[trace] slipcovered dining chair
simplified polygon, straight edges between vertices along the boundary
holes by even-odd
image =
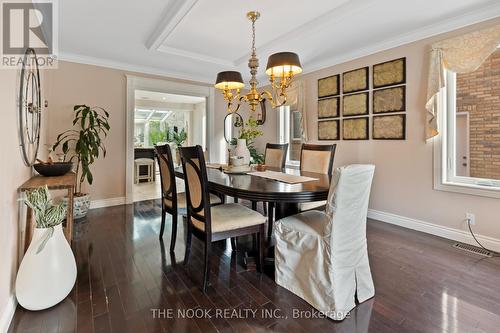
[[[193,234],[205,243],[205,252],[203,286],[203,292],[206,292],[209,280],[211,248],[211,243],[220,240],[247,235],[257,235],[257,250],[258,254],[257,267],[260,273],[262,267],[263,253],[262,245],[263,245],[262,237],[264,230],[265,217],[259,213],[238,203],[232,203],[210,206],[208,202],[209,194],[207,173],[202,148],[199,146],[180,148],[186,190],[187,206],[187,237],[184,264],[188,263],[190,253],[191,241]]]
[[[174,169],[173,159],[170,147],[168,144],[155,147],[155,152],[160,170],[161,188],[161,199],[162,213],[159,239],[162,240],[165,226],[166,213],[169,213],[172,217],[172,229],[171,236],[170,251],[173,252],[175,247],[178,215],[180,214],[184,216],[186,215],[186,197],[184,192],[180,193],[177,193],[176,180]],[[210,204],[220,204],[221,202],[220,198],[213,194],[210,194]]]
[[[300,161],[300,170],[310,172],[326,174],[331,175],[332,173],[336,148],[336,144],[327,145],[309,144],[303,144],[301,148]],[[315,201],[311,202],[299,203],[299,211],[303,211],[325,207],[326,201]]]
[[[342,320],[355,305],[356,298],[360,303],[374,296],[374,288],[367,251],[366,228],[367,211],[372,180],[375,167],[371,165],[348,165],[335,170],[329,192],[326,212],[313,210],[300,213],[275,222],[275,232],[276,244],[275,251],[276,283],[302,298],[318,310],[335,320]]]

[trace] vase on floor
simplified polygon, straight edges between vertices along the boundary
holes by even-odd
[[[250,163],[250,159],[251,157],[250,152],[247,146],[246,141],[245,139],[238,139],[237,141],[237,145],[234,151],[235,156],[243,157],[243,164],[245,165],[249,165]]]
[[[62,224],[59,224],[52,228],[35,228],[30,245],[22,260],[17,276],[15,286],[16,296],[19,304],[24,308],[30,310],[41,310],[49,308],[61,302],[71,291],[76,281],[77,271],[75,259],[72,251],[63,233]]]

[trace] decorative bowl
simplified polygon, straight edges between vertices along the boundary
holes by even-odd
[[[40,175],[49,177],[52,176],[61,176],[67,173],[72,169],[73,163],[71,162],[55,162],[51,164],[49,164],[37,163],[33,165],[34,168]]]

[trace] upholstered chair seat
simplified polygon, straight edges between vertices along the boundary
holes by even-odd
[[[274,231],[276,242],[275,251],[276,283],[292,292],[332,319],[341,321],[356,305],[356,300],[361,303],[374,296],[375,291],[368,258],[366,234],[366,221],[370,191],[374,170],[374,165],[351,165],[337,169],[333,176],[325,212],[312,210],[304,212],[276,221]]]
[[[299,211],[305,211],[317,209],[324,209],[327,201],[325,200],[321,201],[319,201],[309,202],[299,203]]]
[[[255,226],[266,222],[266,218],[259,213],[239,204],[232,203],[211,207],[211,227],[213,233],[222,232],[243,228],[251,226]],[[204,232],[204,223],[193,220],[193,225]]]

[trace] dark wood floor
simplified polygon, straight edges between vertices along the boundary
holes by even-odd
[[[443,332],[498,332],[500,328],[500,258],[485,258],[452,248],[450,241],[379,222],[368,221],[368,245],[376,292],[374,298],[358,306],[345,321],[339,322],[321,318],[293,318],[300,311],[302,316],[315,315],[311,307],[299,298],[274,283],[271,271],[261,275],[256,272],[243,270],[240,254],[236,255],[223,243],[216,245],[216,256],[212,262],[212,284],[206,296],[200,290],[202,274],[201,243],[194,239],[191,263],[185,269],[180,263],[184,250],[183,236],[184,228],[180,227],[175,259],[168,254],[170,231],[166,228],[164,245],[157,240],[160,217],[159,202],[148,201],[131,205],[92,210],[86,219],[78,224],[73,245],[78,265],[78,277],[76,286],[64,302],[48,310],[31,313],[18,307],[9,332],[245,332]],[[180,317],[180,311],[188,309],[209,310],[212,318],[189,319]],[[164,318],[155,319],[152,309],[165,309]],[[255,319],[247,309],[258,310]],[[240,310],[223,314],[222,309]],[[216,318],[234,315],[238,318]]]

